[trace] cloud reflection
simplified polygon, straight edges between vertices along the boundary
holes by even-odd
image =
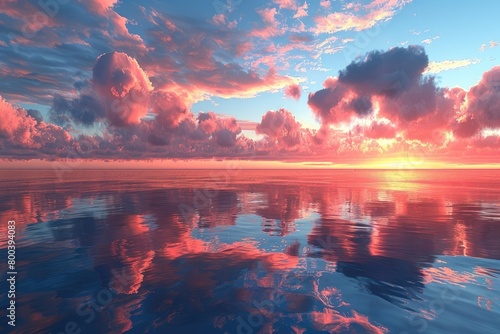
[[[2,204],[0,218],[18,220],[20,270],[26,274],[20,276],[22,301],[19,312],[28,316],[20,325],[28,331],[35,322],[37,327],[53,332],[73,320],[84,330],[124,332],[197,332],[203,328],[209,333],[235,332],[239,327],[266,332],[283,329],[290,323],[298,334],[326,331],[384,333],[396,325],[363,307],[364,299],[395,307],[390,311],[403,320],[407,311],[419,309],[411,303],[419,302],[433,284],[481,286],[478,282],[485,279],[498,281],[498,264],[481,264],[467,271],[453,263],[443,264],[442,256],[475,257],[490,261],[500,260],[499,230],[493,227],[498,223],[499,207],[492,205],[496,190],[459,192],[449,187],[420,184],[421,192],[387,188],[384,176],[363,175],[371,182],[353,185],[347,182],[337,184],[338,176],[320,184],[308,182],[283,181],[274,184],[260,180],[251,171],[232,183],[212,189],[210,199],[184,216],[180,204],[192,205],[195,195],[207,187],[207,182],[195,178],[182,185],[178,183],[145,184],[159,175],[150,175],[145,180],[125,178],[102,185],[103,176],[95,175],[82,182],[76,177],[70,181],[53,182],[49,192],[46,187],[52,176],[47,172],[18,187],[12,182],[2,183],[9,196]],[[77,311],[90,311],[86,303],[99,297],[99,291],[107,291],[111,299],[94,310],[92,320]],[[495,310],[495,301],[482,290],[475,298],[484,312]],[[248,319],[252,314],[260,321],[254,327]],[[432,188],[432,201],[427,194]]]

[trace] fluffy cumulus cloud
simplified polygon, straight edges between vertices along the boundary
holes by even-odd
[[[385,52],[375,51],[369,53],[363,60],[352,63],[339,73],[339,81],[355,89],[358,93],[363,94],[389,96],[395,96],[417,84],[422,74],[428,65],[428,58],[423,48],[418,46],[410,46],[406,48],[395,47]]]
[[[217,116],[215,113],[211,112],[205,113],[201,112],[197,118],[198,122],[197,137],[200,139],[213,137],[219,146],[224,147],[232,147],[236,145],[237,141],[236,137],[241,133],[241,129],[238,123],[234,117],[225,118]]]
[[[264,115],[262,117],[262,121],[257,126],[256,130],[257,134],[261,134],[266,135],[268,139],[279,147],[287,149],[294,148],[301,144],[302,131],[301,130],[301,124],[295,120],[295,117],[288,111],[284,109],[282,109],[275,111],[269,111]]]
[[[379,121],[374,121],[362,129],[363,133],[367,138],[378,139],[388,139],[396,137],[396,128],[392,124]]]
[[[189,110],[190,98],[186,94],[154,88],[149,77],[136,60],[124,53],[111,52],[100,55],[93,66],[91,78],[78,84],[76,95],[72,97],[55,94],[49,114],[51,121],[59,125],[44,123],[42,114],[36,110],[26,110],[14,106],[2,99],[0,105],[2,150],[6,157],[18,155],[18,149],[26,149],[24,154],[27,158],[40,157],[57,157],[98,158],[103,157],[120,158],[211,157],[223,154],[227,150],[236,147],[240,140],[241,129],[235,117],[219,116],[212,112],[200,113],[197,117]],[[81,126],[93,129],[103,128],[100,134],[90,135],[78,135],[76,129]],[[82,156],[82,147],[93,154]],[[76,133],[73,137],[62,126]]]
[[[459,121],[457,121],[454,127],[453,131],[454,135],[460,138],[468,138],[473,136],[478,133],[480,129],[480,125],[476,120],[476,119],[471,116],[468,116]]]
[[[467,95],[468,104],[467,109],[467,113],[476,120],[484,127],[499,128],[500,126],[500,66],[497,66],[484,74],[480,82],[475,86],[471,88]]]
[[[154,87],[151,78],[135,59],[124,53],[114,52],[103,54],[96,59],[90,78],[78,83],[76,95],[72,97],[55,94],[49,117],[56,125],[45,122],[40,112],[17,107],[2,99],[0,103],[1,121],[0,131],[3,155],[7,157],[63,157],[73,156],[97,159],[105,157],[118,159],[191,158],[225,157],[290,160],[321,159],[335,153],[339,159],[352,159],[405,150],[411,145],[419,145],[424,148],[434,147],[434,151],[443,153],[447,145],[452,150],[465,145],[476,152],[488,152],[497,147],[498,138],[494,135],[481,136],[481,130],[500,128],[499,101],[500,68],[496,67],[485,73],[479,83],[468,91],[437,87],[433,76],[424,74],[429,62],[424,50],[418,45],[368,53],[364,58],[352,62],[335,77],[330,77],[325,80],[323,89],[309,94],[308,103],[313,113],[322,122],[319,130],[304,129],[290,111],[283,109],[269,111],[262,116],[261,122],[251,128],[262,139],[250,139],[243,134],[240,124],[234,117],[222,116],[211,111],[194,114],[190,111],[190,96],[181,91],[167,90],[164,86]],[[295,83],[285,87],[285,96],[300,99],[301,87]],[[85,135],[75,131],[80,126],[101,130],[101,134]],[[380,139],[392,141],[389,145],[381,146]]]
[[[482,130],[500,128],[499,115],[500,103],[500,69],[496,67],[485,73],[479,83],[467,92],[460,88],[441,88],[436,85],[434,77],[427,71],[429,61],[424,49],[418,46],[410,46],[406,48],[394,48],[384,52],[376,51],[368,53],[365,57],[353,62],[339,72],[338,77],[331,77],[325,80],[323,89],[309,94],[308,105],[324,127],[337,127],[362,122],[351,129],[353,136],[363,136],[364,142],[360,147],[368,147],[371,139],[394,139],[394,147],[405,141],[415,141],[427,149],[433,147],[442,153],[454,145],[481,150],[494,147],[494,135],[489,135],[489,140],[483,140]],[[351,145],[357,140],[351,137]]]
[[[156,121],[163,126],[170,128],[177,127],[182,120],[188,117],[190,113],[188,108],[183,99],[174,93],[170,92],[160,91],[156,91],[152,96],[151,100],[152,110],[156,115]]]
[[[92,83],[97,94],[103,103],[107,119],[113,124],[122,126],[139,123],[141,118],[145,116],[148,110],[149,93],[154,89],[148,77],[138,64],[136,60],[124,53],[112,52],[99,56],[93,68],[93,72]]]
[[[308,103],[314,112],[323,123],[329,124],[349,121],[354,117],[366,117],[374,111],[374,102],[378,101],[391,107],[389,114],[396,114],[404,119],[409,119],[417,117],[419,113],[426,113],[431,106],[421,106],[415,101],[428,103],[420,99],[427,91],[435,89],[432,80],[425,81],[422,75],[428,65],[428,58],[423,48],[416,46],[405,48],[396,47],[385,52],[377,51],[370,52],[361,60],[352,62],[345,69],[340,71],[338,77],[326,80],[324,84],[325,88],[309,95]],[[414,106],[409,108],[405,106]]]
[[[126,53],[113,52],[100,55],[97,59],[93,68],[91,80],[83,85],[77,97],[70,98],[55,94],[51,112],[52,119],[61,125],[72,121],[77,124],[92,126],[95,122],[105,119],[112,125],[121,126],[127,126],[133,124],[138,124],[148,111],[151,91],[154,89],[148,77],[134,58],[129,57]]]
[[[332,78],[325,81],[325,88],[309,95],[309,104],[312,110],[324,124],[335,124],[343,122],[350,122],[354,118],[383,117],[389,120],[404,134],[406,139],[412,139],[442,141],[444,137],[435,135],[438,131],[442,134],[451,121],[456,111],[454,101],[446,95],[446,91],[435,86],[434,77],[422,75],[429,64],[428,58],[423,48],[418,46],[410,46],[406,48],[397,47],[384,52],[374,51],[367,54],[363,59],[353,62],[339,72],[338,78]],[[370,137],[377,137],[380,131],[385,139],[390,133],[394,137],[396,133],[393,129],[376,122],[368,133]]]
[[[50,153],[56,153],[64,148],[71,143],[72,138],[68,132],[62,128],[56,125],[46,123],[41,120],[40,113],[32,110],[29,112],[22,108],[14,106],[0,97],[0,146],[3,151],[15,151],[22,150],[18,153],[23,156],[23,148],[27,153],[31,150]]]

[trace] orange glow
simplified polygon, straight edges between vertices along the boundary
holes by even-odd
[[[399,158],[389,158],[366,161],[349,159],[336,162],[322,161],[298,161],[232,160],[199,159],[187,160],[151,160],[147,161],[129,160],[107,161],[103,160],[75,161],[49,161],[36,159],[27,161],[19,160],[14,161],[0,160],[0,169],[24,170],[53,169],[63,173],[73,170],[100,169],[166,169],[280,169],[396,169],[402,171],[424,169],[500,169],[500,163],[477,163],[436,161],[426,160]]]

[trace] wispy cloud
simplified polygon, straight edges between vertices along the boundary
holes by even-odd
[[[468,67],[468,66],[472,65],[477,64],[481,61],[478,59],[463,59],[461,60],[447,60],[436,62],[430,62],[425,72],[431,74],[436,74],[445,71]]]
[[[390,20],[400,8],[412,1],[410,0],[375,0],[365,6],[361,6],[357,11],[355,6],[350,6],[350,11],[335,12],[327,15],[328,16],[319,16],[315,19],[316,25],[312,30],[315,34],[327,33],[332,34],[343,31],[350,31],[348,30],[361,31],[374,27],[376,24]]]
[[[483,52],[488,49],[490,49],[498,46],[500,43],[495,41],[489,41],[489,43],[488,44],[484,43],[480,46],[479,50]]]

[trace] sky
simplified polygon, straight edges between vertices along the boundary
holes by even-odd
[[[336,0],[205,0],[180,1],[90,0],[0,0],[0,166],[16,168],[52,166],[55,162],[68,168],[111,166],[116,167],[197,168],[235,160],[247,167],[387,167],[411,168],[440,167],[497,167],[500,162],[500,37],[497,27],[498,1],[484,0],[479,7],[476,2],[395,0],[342,1]]]

